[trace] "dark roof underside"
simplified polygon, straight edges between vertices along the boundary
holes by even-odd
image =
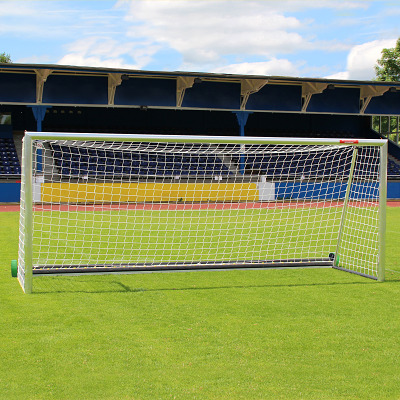
[[[400,115],[400,82],[390,82],[340,80],[271,76],[199,73],[195,72],[168,72],[35,64],[0,64],[0,104],[39,105],[55,106],[59,105],[101,107],[153,108],[190,110],[272,112],[365,115]]]

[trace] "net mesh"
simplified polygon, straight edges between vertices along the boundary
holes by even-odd
[[[273,145],[198,143],[164,143],[37,140],[33,142],[33,271],[54,269],[152,267],[214,265],[253,266],[273,262],[320,262],[329,260],[335,252],[340,267],[376,277],[379,254],[378,235],[379,205],[379,147],[358,148],[353,172],[351,167],[355,149],[353,145]],[[20,262],[23,269],[24,217],[24,203],[22,194],[21,211]],[[349,195],[346,205],[346,192],[350,178]]]

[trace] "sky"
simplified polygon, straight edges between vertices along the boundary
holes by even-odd
[[[361,80],[372,80],[375,76],[374,66],[383,48],[393,47],[400,36],[400,0],[231,0],[87,0],[51,1],[0,0],[0,51],[9,54],[14,63],[53,64],[134,69],[154,71],[182,71]]]

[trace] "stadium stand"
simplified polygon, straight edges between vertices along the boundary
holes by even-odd
[[[0,175],[6,175],[4,176],[15,175],[21,175],[21,168],[17,153],[14,142],[12,138],[0,138]]]
[[[284,155],[255,156],[249,155],[240,160],[239,157],[235,157],[235,163],[243,163],[242,169],[244,169],[245,174],[260,174],[266,177],[273,177],[277,174],[291,178],[311,179],[317,179],[325,176],[334,177],[340,177],[347,176],[351,159],[344,159],[336,154],[327,152],[322,158],[322,153],[313,153],[312,151],[308,153],[288,153]],[[365,162],[365,158],[371,160],[371,156],[363,149],[359,150],[360,157],[357,162],[366,165],[363,170],[364,174],[373,173],[371,168],[375,168],[370,164]],[[324,163],[319,162],[321,158],[324,159]],[[370,169],[367,165],[371,165]]]
[[[144,176],[157,178],[202,176],[206,177],[223,176],[227,177],[241,170],[246,175],[261,174],[268,178],[276,175],[278,169],[281,175],[293,178],[321,178],[328,175],[332,177],[337,176],[342,176],[345,168],[343,161],[334,155],[326,155],[325,162],[321,167],[319,160],[320,155],[309,153],[305,154],[295,153],[276,156],[272,154],[267,156],[248,155],[244,156],[234,155],[227,160],[217,156],[205,157],[194,153],[169,155],[161,153],[149,153],[145,154],[92,148],[81,148],[72,146],[53,144],[51,147],[54,164],[62,178],[100,176],[122,176],[120,177]],[[393,157],[388,160],[388,177],[400,177],[400,165]],[[363,163],[363,157],[358,161]],[[364,149],[360,149],[362,156]]]
[[[388,177],[395,178],[399,178],[400,176],[400,164],[398,160],[393,158],[389,158],[388,161]]]
[[[336,138],[386,138],[374,129],[373,118],[382,115],[399,116],[400,83],[366,82],[288,77],[274,77],[165,71],[126,71],[124,80],[119,69],[74,66],[38,65],[13,63],[5,65],[0,72],[0,80],[4,90],[0,90],[0,113],[7,117],[0,126],[0,186],[0,201],[19,201],[20,180],[21,140],[25,131],[176,135],[249,136]],[[293,173],[284,160],[275,160],[275,167],[272,162],[258,157],[232,156],[215,156],[211,163],[195,153],[172,157],[149,153],[147,158],[138,154],[130,157],[124,153],[118,154],[96,151],[48,149],[51,160],[46,160],[40,173],[47,174],[58,171],[60,180],[80,180],[100,175],[107,179],[112,175],[120,176],[122,180],[134,180],[141,175],[155,180],[165,178],[190,180],[198,175],[210,180],[219,175],[229,179],[231,174],[251,174],[260,171],[268,178],[271,174],[272,168],[280,168],[289,176]],[[389,141],[388,177],[389,181],[388,192],[390,198],[400,198],[400,145]],[[298,174],[319,177],[314,163],[298,158]],[[249,86],[249,78],[264,85]],[[338,168],[334,160],[329,168]],[[190,86],[191,79],[197,80]]]
[[[62,146],[54,144],[52,146],[54,163],[62,177],[76,176],[74,177],[85,176],[111,175],[130,176],[145,176],[164,177],[202,175],[206,176],[225,175],[231,173],[228,168],[217,156],[204,158],[200,155],[189,154],[173,155],[152,153],[146,154],[134,153],[108,150],[79,148],[71,146]]]

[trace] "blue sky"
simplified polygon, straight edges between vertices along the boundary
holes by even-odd
[[[393,47],[400,34],[400,1],[336,0],[114,0],[26,1],[22,0],[0,0],[0,52],[10,53],[13,62],[22,63],[56,64],[168,71],[186,71],[230,73],[368,80],[374,78],[374,65],[383,47]]]

